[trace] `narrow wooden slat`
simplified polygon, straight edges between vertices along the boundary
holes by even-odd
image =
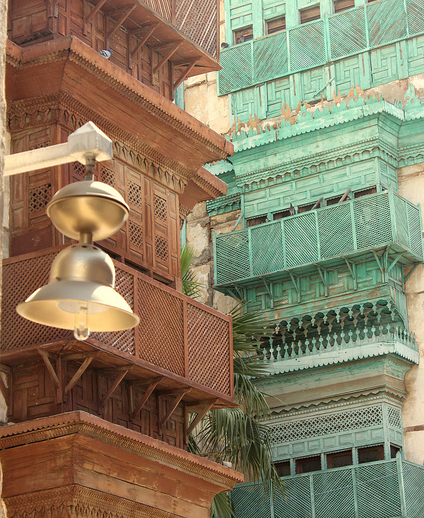
[[[155,389],[158,384],[163,380],[163,377],[159,377],[161,378],[158,378],[150,384],[140,400],[135,407],[131,413],[131,419],[134,419],[138,412],[143,408],[147,401],[150,396]]]
[[[168,51],[164,54],[162,59],[159,62],[153,69],[152,74],[154,74],[167,62],[183,43],[183,41],[179,41],[181,42],[174,42],[170,47]]]
[[[131,53],[131,57],[134,58],[134,57],[141,48],[147,41],[149,38],[154,32],[159,25],[159,22],[155,23],[147,26],[147,32],[146,32],[142,34],[142,38]]]
[[[99,1],[96,5],[88,15],[85,19],[84,22],[87,23],[92,19],[106,2],[106,0],[99,0]]]
[[[122,24],[128,17],[136,8],[139,4],[134,4],[128,7],[124,8],[123,7],[123,11],[117,21],[116,21],[114,26],[111,32],[107,35],[107,39],[111,38],[116,32]]]
[[[193,59],[192,61],[181,74],[179,78],[173,83],[173,86],[174,92],[178,87],[185,79],[200,59],[200,57]]]
[[[213,406],[213,405],[219,400],[216,399],[212,400],[198,413],[193,421],[187,429],[186,434],[187,436],[191,434],[194,429],[200,422],[206,414]]]
[[[46,367],[52,378],[57,387],[60,388],[61,384],[59,379],[51,363],[49,355],[47,352],[41,349],[38,349],[38,352],[41,356],[46,366]]]
[[[70,381],[65,388],[64,394],[66,395],[73,387],[83,374],[90,364],[94,358],[95,357],[91,356],[86,358],[74,375]]]
[[[178,405],[183,398],[185,394],[189,393],[191,391],[191,387],[187,389],[182,389],[180,392],[175,398],[173,402],[171,407],[166,414],[161,420],[159,425],[159,429],[162,429],[170,418],[178,406]]]
[[[111,386],[103,397],[101,401],[100,406],[103,407],[107,401],[119,385],[126,375],[131,369],[132,368],[127,368],[127,369],[120,371],[113,382]]]

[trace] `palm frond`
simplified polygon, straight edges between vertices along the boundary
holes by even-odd
[[[187,245],[182,248],[180,255],[181,276],[182,284],[182,292],[186,295],[192,298],[197,299],[200,295],[200,291],[202,284],[195,279],[193,271],[190,267],[195,256],[194,250],[188,245]]]
[[[224,492],[222,493],[218,493],[215,497],[212,502],[210,516],[214,518],[236,518],[228,493]]]

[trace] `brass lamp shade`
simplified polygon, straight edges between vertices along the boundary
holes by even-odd
[[[38,289],[23,302],[17,306],[17,312],[26,319],[42,324],[58,328],[74,330],[75,337],[80,340],[86,339],[91,332],[99,331],[104,332],[125,330],[136,326],[139,322],[139,317],[133,313],[126,301],[114,290],[115,278],[114,266],[109,256],[97,247],[93,245],[78,244],[69,247],[61,251],[53,262],[51,269],[49,283]]]
[[[112,187],[104,183],[90,180],[84,180],[67,185],[56,193],[47,207],[47,213],[58,230],[67,236],[78,240],[81,234],[91,234],[93,241],[102,240],[112,235],[119,230],[128,217],[129,207],[119,193]]]

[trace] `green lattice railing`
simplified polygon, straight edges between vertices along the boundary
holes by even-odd
[[[232,493],[232,498],[237,518],[422,518],[424,514],[424,467],[397,458],[389,461],[381,461],[342,468],[283,478],[286,489],[286,496],[283,500],[265,495],[262,486],[253,484],[244,484],[236,486]]]
[[[341,59],[413,36],[424,32],[424,6],[421,0],[382,0],[375,3],[368,4],[303,25],[298,26],[269,36],[224,49],[221,53],[221,64],[223,68],[218,75],[219,96],[291,74],[321,66],[328,62],[333,63]]]
[[[413,334],[391,323],[382,324],[361,322],[340,327],[332,326],[334,331],[327,328],[317,330],[315,336],[305,338],[304,333],[295,330],[290,333],[262,337],[261,348],[258,352],[264,363],[269,364],[269,372],[277,373],[299,370],[316,366],[320,366],[389,354],[395,354],[415,363],[419,364],[419,356],[418,345]]]
[[[421,217],[419,208],[391,191],[386,191],[304,213],[245,229],[215,236],[214,240],[215,284],[219,287],[268,275],[276,278],[284,271],[296,269],[316,263],[324,264],[328,261],[382,248],[390,245],[392,250],[403,253],[399,260],[407,264],[422,262],[423,258]]]

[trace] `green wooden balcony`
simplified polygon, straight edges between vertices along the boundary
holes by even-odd
[[[289,277],[291,272],[301,273],[316,270],[316,266],[337,267],[351,257],[360,262],[372,258],[379,260],[379,251],[386,250],[389,264],[399,262],[405,264],[419,263],[423,261],[422,229],[420,207],[413,204],[391,191],[385,191],[334,205],[291,216],[283,219],[228,233],[214,236],[215,285],[218,289],[237,284],[243,286],[254,285],[263,278],[273,281]]]
[[[396,355],[416,364],[420,363],[418,345],[413,334],[390,322],[381,324],[371,322],[367,324],[362,322],[357,324],[352,323],[341,329],[321,329],[320,325],[315,335],[305,337],[303,333],[295,330],[291,332],[262,338],[261,345],[258,349],[258,354],[267,366],[267,373],[278,374],[321,366],[390,354]]]
[[[424,489],[424,467],[402,460],[400,457],[389,461],[380,461],[282,478],[286,487],[284,499],[265,494],[261,485],[250,483],[236,486],[231,495],[237,518],[388,518],[422,518],[424,514],[424,501],[422,497]]]

